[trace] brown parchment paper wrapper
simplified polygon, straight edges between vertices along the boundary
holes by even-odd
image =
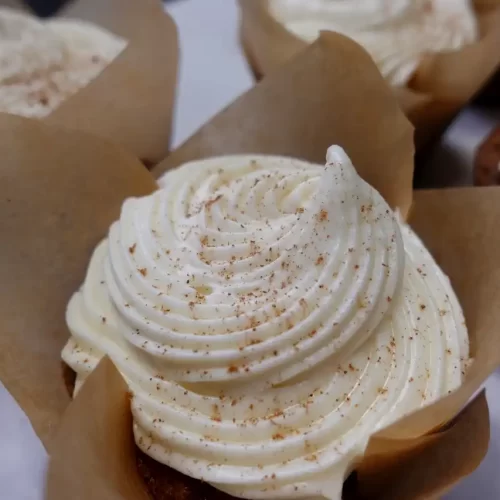
[[[456,115],[460,109],[472,99],[490,79],[500,65],[500,0],[473,0],[480,25],[480,38],[478,42],[459,51],[428,56],[420,66],[415,76],[408,87],[394,89],[401,107],[416,129],[416,144],[418,148],[437,138]],[[241,41],[249,62],[257,78],[267,75],[302,51],[308,44],[290,32],[269,13],[269,0],[239,0],[241,11]]]
[[[465,310],[475,362],[461,390],[375,435],[369,444],[365,459],[357,466],[358,477],[353,498],[419,499],[439,495],[476,467],[487,450],[489,434],[488,407],[483,393],[467,404],[486,377],[500,362],[497,333],[500,322],[499,264],[500,236],[495,229],[500,213],[500,191],[495,188],[412,193],[412,128],[368,55],[349,39],[333,34],[325,34],[293,62],[268,77],[209,122],[154,170],[155,176],[190,159],[226,153],[286,154],[322,163],[327,146],[335,142],[344,146],[362,175],[380,191],[394,208],[400,206],[411,222],[451,278]],[[105,358],[69,407],[61,372],[60,351],[68,336],[64,315],[66,303],[83,279],[91,251],[118,213],[122,200],[129,195],[142,195],[155,189],[153,178],[138,162],[116,147],[94,136],[5,115],[0,117],[0,146],[4,154],[0,183],[0,234],[4,248],[0,280],[5,299],[1,304],[0,377],[26,412],[51,455],[46,496],[48,500],[82,499],[145,500],[144,488],[134,466],[130,411],[126,386],[111,362]]]
[[[155,164],[167,154],[170,139],[178,61],[178,50],[177,31],[173,19],[165,12],[160,0],[75,0],[61,13],[63,17],[88,21],[100,26],[125,39],[129,44],[108,67],[85,87],[66,100],[44,120],[50,123],[93,133],[114,141],[148,164]],[[10,1],[7,6],[11,7],[14,2]]]

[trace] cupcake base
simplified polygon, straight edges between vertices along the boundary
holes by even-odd
[[[214,488],[208,484],[187,476],[167,466],[156,461],[137,448],[136,449],[136,461],[139,474],[146,486],[149,495],[152,500],[231,500],[235,498],[228,495]]]
[[[143,481],[149,497],[153,500],[239,500],[223,492],[202,481],[189,477],[151,458],[135,445],[135,455],[137,468],[140,477]],[[342,499],[347,500],[354,500],[358,498],[356,494],[356,475],[354,471],[344,483]],[[73,395],[76,378],[76,373],[63,362],[62,368],[65,385],[70,395]]]
[[[208,484],[185,475],[151,458],[135,446],[136,461],[138,472],[146,487],[149,497],[153,500],[238,500],[218,490]],[[72,397],[74,390],[76,378],[76,373],[66,364],[62,362],[62,369],[64,382],[70,396]]]

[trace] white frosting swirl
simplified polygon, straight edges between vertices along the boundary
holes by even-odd
[[[127,380],[133,395],[134,430],[138,446],[150,456],[188,475],[202,479],[235,496],[245,498],[340,498],[343,480],[361,456],[371,433],[458,387],[468,356],[468,340],[460,307],[448,281],[411,229],[401,224],[381,196],[360,178],[341,147],[331,146],[326,167],[287,158],[260,156],[221,157],[187,164],[167,174],[161,181],[162,189],[147,197],[126,200],[119,220],[111,226],[109,237],[96,248],[82,289],[75,294],[68,305],[67,320],[72,336],[63,352],[64,361],[77,372],[77,388],[105,354],[110,356]]]
[[[298,37],[308,42],[313,42],[322,30],[339,32],[351,38],[361,45],[369,52],[385,78],[394,86],[406,85],[417,69],[426,54],[453,51],[458,50],[478,39],[477,21],[470,0],[270,0],[270,10],[272,15]]]

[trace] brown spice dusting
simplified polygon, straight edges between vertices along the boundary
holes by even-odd
[[[213,410],[213,415],[211,416],[211,420],[217,422],[221,422],[221,417],[219,408],[217,404],[214,404],[212,408]]]
[[[138,270],[142,276],[143,275],[145,278],[147,275],[147,269],[145,268],[139,268]]]
[[[390,302],[388,303],[392,302],[392,298],[389,296],[387,296],[387,302]]]
[[[266,418],[270,420],[277,417],[285,415],[281,409],[276,409],[273,413],[267,416]]]
[[[237,373],[239,370],[237,366],[232,365],[230,366],[229,366],[227,371],[229,372],[227,373]]]
[[[220,440],[210,435],[204,435],[203,438],[204,440],[212,442],[217,442]]]
[[[387,393],[388,391],[388,389],[384,387],[380,388],[378,388],[378,393],[382,395]]]
[[[133,244],[133,245],[128,248],[130,249],[128,249],[130,254],[134,254],[136,247],[136,243]]]
[[[321,265],[324,261],[324,258],[321,254],[317,259],[315,264],[317,265]]]
[[[322,209],[319,213],[317,217],[319,222],[322,222],[328,219],[328,213],[326,210]]]
[[[106,321],[106,317],[103,316],[101,319],[103,324],[105,324],[107,320]]]
[[[205,202],[205,208],[208,209],[215,203],[221,199],[222,198],[222,194],[220,194],[215,198],[211,200],[207,200],[209,201]]]
[[[303,207],[299,207],[296,209],[296,213],[302,213],[304,212],[304,208]]]
[[[420,308],[422,311],[426,309],[426,305],[424,304],[420,304]]]

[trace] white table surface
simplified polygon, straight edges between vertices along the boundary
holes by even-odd
[[[173,144],[178,145],[207,120],[243,92],[252,86],[252,77],[238,44],[237,31],[237,10],[234,0],[178,0],[168,4],[167,8],[175,18],[180,32],[182,58]],[[26,416],[0,382],[0,499],[11,500],[41,500],[43,496],[45,469],[47,465],[47,456],[40,442],[34,433]],[[496,372],[486,383],[491,419],[492,438],[488,455],[476,472],[461,483],[447,496],[446,500],[467,500],[475,497],[487,500],[500,499],[500,476],[499,472],[500,454],[500,372]],[[451,183],[462,184],[469,182],[472,152],[478,143],[490,130],[493,122],[491,118],[474,110],[467,110],[460,117],[445,139],[446,150],[454,150],[459,173]],[[442,150],[435,155],[435,162],[439,163],[442,156]]]

